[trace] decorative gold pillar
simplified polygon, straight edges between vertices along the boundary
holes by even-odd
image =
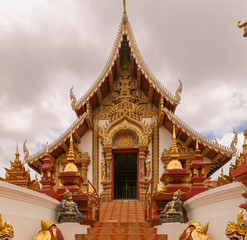
[[[88,180],[87,182],[88,165],[90,164],[90,155],[89,157],[88,153],[87,153],[83,154],[83,155],[81,159],[79,159],[79,161],[81,164],[81,176],[83,177],[84,181],[82,184],[82,192],[85,192],[87,189]]]
[[[154,121],[153,127],[152,144],[152,170],[153,186],[156,187],[159,182],[159,128],[157,118]]]
[[[102,179],[101,183],[103,186],[103,191],[101,194],[101,199],[103,202],[107,202],[111,201],[112,184],[112,149],[111,145],[106,145],[108,146],[104,146],[103,149],[104,160],[106,164],[106,175],[105,179]]]
[[[93,129],[92,146],[92,179],[94,187],[98,190],[99,188],[99,145],[98,128],[98,121],[94,121],[93,125]]]
[[[146,162],[148,146],[145,143],[145,145],[140,144],[139,149],[139,190],[140,200],[144,200],[145,198],[146,191],[147,185],[147,181],[145,179],[145,162]]]

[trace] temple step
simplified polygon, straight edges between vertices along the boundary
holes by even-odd
[[[125,228],[149,228],[151,227],[151,223],[149,222],[95,222],[93,225],[94,228]]]
[[[145,240],[167,240],[167,236],[165,235],[147,234],[128,234],[130,235],[122,234],[100,234],[102,235],[96,234],[89,234],[85,235],[76,235],[76,240]]]
[[[106,203],[102,203],[100,207],[100,221],[94,223],[92,228],[88,229],[88,234],[84,234],[76,235],[76,240],[168,240],[166,235],[157,235],[157,229],[152,227],[151,223],[145,221],[144,201],[130,200],[129,201],[123,200],[119,200]]]
[[[88,229],[88,234],[157,234],[157,229],[155,228],[134,228],[136,227],[130,228],[110,228],[104,227],[102,228],[92,228]]]
[[[102,203],[100,207],[100,222],[144,222],[145,220],[145,216],[144,203],[143,201],[133,200],[118,200],[110,202]]]

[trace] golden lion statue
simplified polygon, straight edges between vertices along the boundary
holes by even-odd
[[[180,234],[179,240],[213,240],[211,237],[206,234],[208,230],[209,222],[207,221],[205,225],[206,226],[201,226],[201,224],[197,221],[193,221],[189,223],[186,228],[181,235]]]
[[[59,228],[56,225],[56,223],[50,220],[46,222],[45,221],[43,217],[41,220],[41,229],[37,235],[32,239],[35,240],[54,240],[52,239],[59,240],[64,240],[64,236],[63,235]]]
[[[242,240],[247,239],[247,220],[244,219],[243,216],[244,218],[243,210],[242,210],[238,213],[237,218],[237,223],[233,222],[229,222],[225,231],[226,235],[229,239],[236,239]]]

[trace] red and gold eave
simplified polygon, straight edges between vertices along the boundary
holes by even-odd
[[[173,125],[177,126],[176,127],[176,137],[183,141],[186,147],[193,148],[191,149],[196,149],[196,142],[198,141],[199,148],[203,157],[210,159],[210,163],[206,163],[209,167],[207,174],[207,177],[209,177],[219,169],[226,163],[235,155],[237,150],[233,143],[231,148],[226,147],[211,140],[203,136],[190,127],[180,119],[171,111],[165,107],[161,110],[159,122],[160,126],[163,125],[172,135],[173,129]],[[233,142],[237,136],[235,135]]]

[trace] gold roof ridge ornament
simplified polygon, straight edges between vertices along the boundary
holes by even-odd
[[[26,145],[27,141],[26,138],[23,144],[24,159],[26,162],[28,160],[29,156],[29,151]]]
[[[240,28],[244,28],[243,37],[247,37],[247,21],[246,21],[242,24],[240,24],[241,20],[239,21],[238,22],[238,27]]]
[[[75,110],[76,108],[75,107],[76,101],[77,101],[75,96],[73,92],[73,85],[70,90],[70,94],[71,104],[72,109]]]
[[[75,154],[73,144],[73,136],[71,132],[70,141],[70,145],[68,154],[67,159],[68,162],[66,166],[65,167],[64,172],[78,172],[78,169],[76,165],[75,164]]]
[[[172,138],[173,140],[171,152],[171,158],[170,156],[171,161],[169,162],[167,166],[167,170],[178,169],[183,169],[181,162],[178,160],[179,156],[177,145],[176,138],[176,132],[175,123],[173,126],[173,136]]]

